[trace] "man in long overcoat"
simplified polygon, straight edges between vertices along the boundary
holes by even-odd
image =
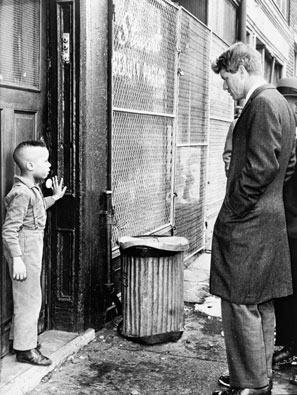
[[[273,361],[276,365],[280,365],[290,363],[296,358],[297,354],[297,170],[286,184],[284,190],[284,201],[287,224],[288,239],[289,243],[291,259],[293,286],[293,294],[287,297],[276,299],[275,304],[276,328],[276,338],[275,344],[279,346],[283,346],[283,348],[274,352]],[[297,77],[287,77],[280,80],[277,84],[278,91],[283,94],[295,114],[295,118],[297,123]],[[289,381],[293,384],[297,385],[297,374]]]
[[[213,236],[210,281],[210,293],[221,297],[222,317],[227,358],[230,377],[230,388],[223,391],[215,391],[212,395],[264,395],[271,394],[272,360],[274,341],[274,312],[273,299],[292,294],[292,283],[288,242],[282,192],[285,180],[294,172],[295,156],[294,144],[295,134],[295,123],[294,116],[285,98],[271,85],[264,80],[260,54],[254,49],[242,43],[236,43],[221,55],[212,65],[213,71],[220,74],[223,80],[223,89],[227,90],[235,100],[247,99],[233,132],[232,153],[225,198],[215,224]]]

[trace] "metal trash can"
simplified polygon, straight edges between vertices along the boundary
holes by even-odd
[[[183,333],[184,319],[184,274],[183,255],[188,246],[188,240],[182,237],[154,236],[147,236],[143,237],[122,237],[119,241],[121,253],[121,261],[122,279],[121,294],[123,313],[123,322],[121,330],[121,334],[128,339],[148,344],[152,344],[170,341],[177,341]]]

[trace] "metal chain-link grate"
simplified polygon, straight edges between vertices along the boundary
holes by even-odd
[[[210,115],[209,138],[209,158],[207,190],[207,220],[210,220],[215,217],[221,205],[225,194],[226,182],[226,178],[224,168],[224,163],[222,157],[226,137],[229,126],[233,118],[233,112],[234,104],[232,99],[228,92],[223,90],[223,81],[220,76],[211,71],[210,78],[210,83],[211,87],[210,96]],[[211,49],[211,59],[213,59],[221,53],[227,48],[227,44],[221,39],[213,33]]]
[[[179,67],[182,71],[179,81],[178,108],[178,124],[175,182],[175,190],[177,195],[175,203],[175,222],[177,235],[186,237],[189,242],[189,249],[186,254],[191,255],[204,247],[204,220],[207,165],[207,143],[209,113],[208,108],[209,51],[210,41],[210,30],[182,8],[181,22],[180,57]]]
[[[170,222],[170,208],[171,202],[170,197],[172,173],[172,162],[173,132],[172,119],[168,118],[125,113],[115,113],[114,120],[113,147],[113,188],[114,196],[113,200],[114,214],[113,245],[119,237],[126,235],[135,236],[148,233]]]
[[[112,144],[112,178],[114,217],[113,242],[114,247],[119,237],[126,235],[134,236],[148,234],[171,223],[173,151],[176,76],[177,8],[162,0],[115,0],[114,40],[113,55],[113,121]]]
[[[113,106],[114,114],[112,147],[112,171],[114,218],[113,246],[120,236],[148,234],[170,223],[175,222],[177,235],[185,236],[189,241],[190,247],[186,254],[192,254],[204,246],[204,228],[209,108],[208,103],[210,30],[182,8],[178,8],[163,0],[115,0],[115,9],[113,64]],[[174,213],[172,213],[172,196],[173,178],[175,182],[176,201]],[[179,64],[177,66],[177,50],[180,50]],[[179,67],[179,90],[176,80]],[[177,143],[175,156],[173,147]]]
[[[144,1],[134,0],[115,0],[114,42],[113,57],[113,77],[114,107],[159,113],[172,114],[174,110],[175,66],[176,38],[176,8],[163,1],[157,0],[148,0]]]

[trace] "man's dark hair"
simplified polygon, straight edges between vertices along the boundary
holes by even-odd
[[[261,56],[258,51],[247,45],[241,42],[237,42],[231,46],[212,62],[211,68],[217,74],[223,69],[231,73],[236,73],[238,70],[240,65],[244,66],[244,67],[249,74],[262,75],[263,73],[263,68],[261,58]]]

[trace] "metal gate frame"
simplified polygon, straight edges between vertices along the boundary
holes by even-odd
[[[113,232],[113,258],[117,253],[118,249],[116,243],[118,237],[126,235],[137,235],[133,232],[137,231],[138,235],[152,233],[160,233],[172,232],[174,217],[174,208],[173,204],[174,196],[174,172],[176,129],[176,103],[178,84],[177,72],[178,68],[178,53],[176,50],[177,45],[178,29],[177,21],[178,13],[178,7],[172,3],[162,0],[145,0],[140,2],[131,0],[130,2],[121,2],[121,8],[128,4],[133,11],[132,7],[139,8],[146,8],[147,12],[150,12],[149,8],[155,5],[155,10],[160,11],[159,20],[161,23],[161,18],[164,18],[165,13],[164,9],[170,13],[169,20],[173,13],[175,18],[174,25],[174,61],[169,65],[170,61],[164,56],[166,66],[170,69],[173,82],[170,86],[171,89],[174,88],[170,93],[171,95],[170,99],[169,110],[165,111],[160,111],[162,107],[157,100],[157,109],[146,109],[136,101],[134,109],[127,101],[125,106],[121,105],[123,101],[121,95],[125,98],[124,94],[128,91],[123,92],[119,92],[119,84],[114,75],[122,73],[124,74],[123,67],[125,66],[117,64],[117,58],[122,55],[117,53],[117,49],[114,37],[113,42],[113,61],[112,65],[113,69],[112,73],[113,79],[112,90],[113,94],[112,115],[112,150],[111,155],[112,157],[111,172],[113,196],[114,221]],[[137,201],[138,207],[141,207],[142,213],[145,219],[149,220],[145,213],[146,211],[150,216],[154,216],[154,212],[148,212],[152,207],[145,207],[145,202],[141,200],[137,200],[137,195],[135,198],[136,190],[139,189],[145,190],[143,185],[135,185],[135,178],[129,179],[129,175],[124,174],[125,179],[125,186],[120,184],[121,181],[119,165],[117,164],[120,154],[124,155],[119,143],[123,143],[120,135],[115,132],[119,125],[119,119],[122,119],[133,128],[133,132],[138,132],[141,128],[144,129],[144,123],[151,122],[156,129],[161,128],[162,133],[156,133],[155,138],[160,138],[163,142],[163,147],[167,148],[165,144],[169,145],[169,150],[163,154],[167,155],[163,163],[165,175],[170,175],[170,180],[167,179],[166,195],[161,198],[166,202],[164,206],[166,211],[162,223],[157,223],[157,226],[151,226],[151,228],[144,228],[142,231],[140,222],[133,226],[132,222],[135,222],[139,219],[127,214],[127,207],[124,206],[124,211],[119,205],[117,208],[118,197],[121,193],[123,201],[125,196],[130,201]],[[142,68],[142,79],[150,79],[149,71],[159,73],[162,78],[161,66],[158,70],[160,63],[159,59],[149,58],[149,56],[144,55],[143,59],[138,63],[135,62],[135,69],[130,70],[126,63],[127,68],[126,73],[131,72],[130,76],[133,83],[137,86],[137,82],[140,81],[139,86],[146,88],[145,82],[142,85],[138,74]],[[137,142],[133,138],[134,134],[130,133],[126,138],[131,140],[132,144],[129,148],[133,152],[134,164],[132,159],[130,163],[124,162],[124,171],[128,171],[130,165],[135,171],[143,164],[138,160],[139,153],[142,153],[142,147],[135,148]],[[154,76],[152,76],[151,84],[156,87],[155,91],[158,95],[158,81],[154,80]],[[123,46],[123,56],[122,61],[126,61],[125,47]],[[123,30],[132,27],[127,24],[131,21],[126,21],[126,26],[122,27]],[[173,48],[172,42],[169,41],[173,37],[165,37],[164,42],[166,38]],[[149,65],[145,63],[151,59],[156,62]],[[146,146],[144,155],[148,155],[149,147]],[[117,1],[115,1],[115,15],[117,15]],[[113,30],[114,34],[119,34],[116,26]],[[129,17],[128,12],[121,20]],[[147,146],[148,141],[142,140],[142,141]],[[158,45],[167,45],[165,44],[161,41]],[[135,187],[134,192],[129,186]],[[153,194],[158,192],[157,189],[151,193]],[[164,128],[167,135],[164,137]],[[126,30],[123,34],[129,34]],[[125,82],[122,82],[122,86],[125,86]],[[144,35],[147,33],[143,28]],[[161,182],[158,187],[162,188]],[[134,51],[139,56],[139,52]],[[144,174],[139,174],[140,178]],[[142,19],[137,15],[140,21]],[[152,26],[158,29],[158,26]],[[135,77],[136,82],[132,80]],[[129,100],[129,91],[127,96]],[[144,172],[146,169],[140,169]],[[132,100],[136,99],[131,96]],[[140,28],[139,24],[136,28]],[[160,154],[156,157],[160,158]],[[130,219],[130,223],[126,222]],[[152,30],[152,35],[155,33]],[[147,100],[144,97],[144,102]],[[164,193],[164,188],[161,192]],[[165,222],[164,218],[168,219]],[[153,184],[151,179],[151,186]],[[141,183],[140,179],[137,180]],[[126,209],[126,215],[124,212]]]
[[[183,7],[180,7],[180,21],[179,38],[180,44],[179,48],[180,56],[179,69],[180,75],[179,79],[177,137],[176,145],[177,155],[175,175],[176,179],[176,191],[177,195],[175,205],[176,235],[186,237],[189,241],[189,247],[186,257],[188,259],[201,250],[205,248],[205,216],[206,186],[207,182],[209,134],[209,101],[210,43],[211,33],[210,29]]]
[[[124,1],[114,0],[114,16],[113,38],[110,44],[112,49],[112,63],[110,72],[112,76],[110,89],[112,98],[110,156],[110,188],[113,194],[113,216],[112,251],[113,259],[120,254],[117,244],[118,238],[122,236],[136,236],[146,234],[175,234],[182,235],[176,227],[176,212],[175,201],[177,196],[176,189],[176,182],[177,168],[176,159],[177,149],[187,145],[178,143],[177,134],[178,130],[179,90],[179,80],[183,75],[179,65],[181,32],[181,23],[182,13],[186,13],[196,23],[203,26],[209,33],[208,28],[184,9],[166,0],[129,0]],[[174,73],[171,86],[173,98],[171,111],[160,111],[160,106],[157,100],[156,109],[142,107],[140,102],[132,96],[130,101],[128,86],[123,82],[128,73],[132,82],[137,86],[141,66],[133,57],[129,60],[125,53],[125,34],[129,35],[129,29],[134,30],[127,11],[125,15],[122,8],[128,5],[130,6],[130,11],[138,25],[135,29],[139,29],[144,35],[139,34],[137,39],[145,41],[146,32],[141,30],[140,24],[141,18],[137,12],[145,9],[147,13],[146,20],[152,20],[148,16],[153,5],[161,13],[169,9],[174,11],[174,29],[168,24],[167,29],[175,34],[174,45],[171,49],[171,56],[174,52]],[[142,147],[135,148],[136,144],[135,135],[139,130],[143,131],[145,122],[156,122],[166,123],[167,138],[171,139],[168,143],[170,147],[167,151],[166,176],[170,175],[169,185],[163,198],[166,202],[168,210],[166,216],[167,220],[150,227],[145,227],[154,214],[155,206],[146,207],[142,200],[137,200],[138,196],[139,185],[144,181],[140,179],[143,175],[138,169],[143,163],[137,162],[142,151]],[[189,252],[188,257],[196,253],[205,246],[205,231],[204,227],[206,179],[203,175],[203,189],[202,204],[199,235],[199,242],[193,244],[193,248]],[[207,150],[208,146],[208,136],[205,140],[189,144]],[[125,142],[132,155],[121,149],[123,138],[130,139],[130,145]],[[120,33],[117,24],[117,12],[122,12],[122,25]],[[124,122],[129,130],[119,134],[120,119]],[[132,210],[135,209],[134,202],[136,202],[137,207],[135,216],[124,204],[131,201]],[[118,53],[115,36],[121,41],[122,53]],[[124,74],[120,85],[116,77],[121,74]],[[139,172],[138,185],[135,179],[137,170]],[[129,167],[132,168],[132,176],[127,174]],[[206,124],[204,132],[208,135],[208,124]],[[151,32],[152,38],[154,38],[154,25]],[[154,138],[159,138],[161,133],[157,133]],[[207,166],[207,156],[205,156],[205,166]],[[135,5],[134,16],[131,10]],[[147,141],[140,141],[146,145]],[[134,101],[135,107],[130,103]],[[119,91],[119,85],[123,91]],[[140,220],[144,221],[142,226]],[[154,191],[158,193],[158,188]]]

